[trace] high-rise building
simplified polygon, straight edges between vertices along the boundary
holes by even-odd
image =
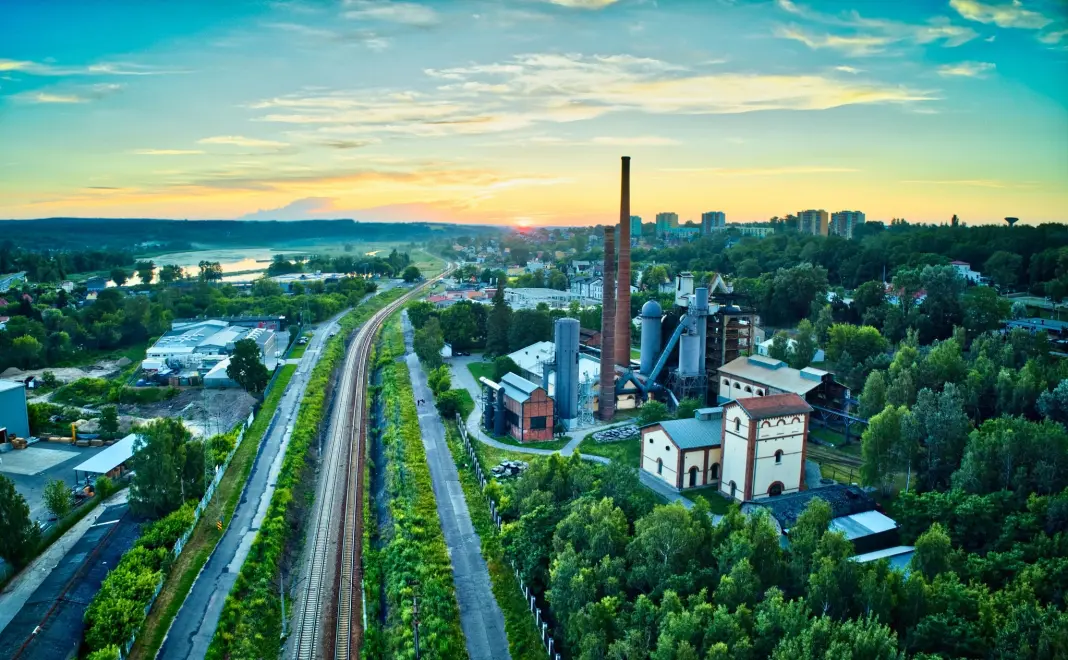
[[[678,227],[678,214],[671,212],[664,212],[656,214],[656,234],[659,236],[664,236],[669,229]]]
[[[718,211],[710,211],[701,214],[701,231],[702,235],[709,235],[714,229],[726,227],[725,213]]]
[[[630,232],[632,244],[636,244],[642,237],[642,218],[633,214],[630,218],[631,230]]]
[[[829,217],[827,211],[822,210],[808,210],[799,212],[798,217],[800,233],[815,235],[827,236],[829,232]]]
[[[842,211],[831,214],[831,228],[830,233],[847,238],[852,238],[855,227],[865,223],[865,213],[858,211]]]

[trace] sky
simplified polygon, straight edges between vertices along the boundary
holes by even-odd
[[[619,156],[632,156],[632,212],[650,221],[663,210],[697,221],[703,211],[723,210],[729,222],[760,221],[806,209],[861,210],[871,219],[945,223],[954,214],[974,225],[1016,216],[1024,223],[1068,221],[1068,0],[820,0],[251,0],[152,2],[145,0],[7,0],[0,4],[0,219],[62,216],[245,219],[352,218],[369,221],[430,221],[542,226],[610,223],[619,217]]]

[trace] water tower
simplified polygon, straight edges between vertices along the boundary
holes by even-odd
[[[1015,217],[1005,217],[1004,219],[1007,224],[1011,227],[1013,227],[1019,220],[1019,218]]]

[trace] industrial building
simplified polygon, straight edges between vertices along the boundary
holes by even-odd
[[[521,442],[534,442],[552,440],[555,420],[554,413],[554,402],[543,388],[513,373],[507,373],[498,383],[483,377],[479,380],[483,386],[483,418],[484,426],[496,435],[507,435]]]
[[[642,457],[640,467],[677,490],[714,486],[725,496],[744,501],[798,492],[805,488],[805,464],[810,406],[795,394],[780,394],[756,399],[734,401],[720,407],[698,409],[693,419],[669,420],[644,426],[641,430]]]
[[[774,342],[773,338],[761,342],[756,345],[756,354],[763,356],[768,357],[772,346]],[[811,361],[818,363],[825,361],[826,357],[823,349],[817,349]],[[797,340],[790,337],[787,341],[787,346],[788,350],[794,350],[797,344]]]
[[[277,334],[271,330],[263,327],[248,327],[233,325],[221,320],[207,319],[198,321],[177,323],[146,351],[146,358],[142,363],[142,370],[147,373],[169,378],[194,372],[213,373],[214,386],[229,386],[220,381],[218,366],[229,359],[238,341],[250,339],[256,342],[260,350],[261,359],[270,371],[277,363]],[[220,372],[225,376],[225,364]]]
[[[572,301],[582,302],[582,297],[568,291],[546,288],[506,288],[504,294],[506,302],[514,309],[535,309],[539,303],[546,303],[550,308],[561,309],[567,309]]]
[[[0,380],[0,443],[6,443],[11,441],[12,437],[27,438],[30,434],[25,388],[24,384],[18,381]]]
[[[826,408],[843,409],[846,396],[846,388],[834,380],[833,374],[810,366],[800,370],[790,367],[780,360],[760,355],[753,355],[738,358],[719,368],[717,377],[718,401],[722,402],[785,393],[797,394],[811,404]]]

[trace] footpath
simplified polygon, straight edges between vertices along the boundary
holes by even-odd
[[[425,373],[412,347],[412,329],[405,312],[402,317],[408,365],[411,376],[415,401],[426,402],[418,406],[419,422],[444,538],[450,555],[462,629],[464,633],[469,657],[473,660],[496,660],[510,657],[503,615],[493,594],[488,569],[481,553],[481,540],[473,526],[455,463],[445,438],[445,428],[435,407]]]

